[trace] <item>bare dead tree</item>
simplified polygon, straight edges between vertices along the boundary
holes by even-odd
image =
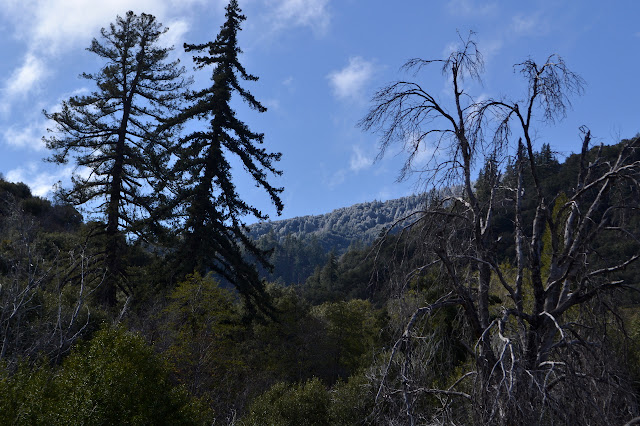
[[[431,203],[414,227],[422,233],[428,263],[440,272],[444,288],[442,298],[415,311],[389,357],[389,367],[397,361],[401,384],[394,388],[386,382],[389,369],[381,372],[379,399],[396,393],[404,399],[405,420],[410,424],[415,424],[414,400],[417,393],[446,396],[443,407],[458,398],[465,414],[477,424],[574,422],[589,424],[621,423],[637,415],[637,406],[623,373],[611,361],[615,355],[607,343],[611,333],[601,331],[615,318],[607,301],[611,294],[628,286],[618,273],[637,261],[639,254],[604,259],[597,251],[598,242],[612,234],[631,240],[640,250],[640,236],[627,219],[639,206],[640,141],[637,137],[619,144],[615,155],[591,149],[592,135],[583,127],[580,166],[574,189],[568,194],[545,195],[533,136],[536,124],[547,125],[566,116],[571,96],[582,93],[584,82],[555,54],[541,65],[530,59],[517,65],[529,88],[523,102],[496,98],[478,102],[466,92],[465,79],[479,80],[484,64],[471,35],[459,50],[442,60],[410,59],[403,68],[417,73],[427,66],[440,65],[444,76],[451,81],[451,101],[438,99],[434,91],[411,81],[397,81],[379,90],[373,98],[374,106],[360,123],[361,128],[380,134],[380,157],[391,144],[401,143],[409,155],[400,175],[405,178],[420,150],[429,149],[435,153],[422,170],[428,171],[428,186],[460,184],[461,195],[451,194]],[[415,330],[416,317],[428,318],[438,308],[457,305],[465,318],[473,364],[445,389],[423,388],[408,375],[412,343],[423,336]],[[513,222],[515,257],[505,264],[496,249],[495,219],[498,209],[508,209]],[[514,167],[510,182],[497,170],[489,181],[489,192],[483,201],[478,196],[474,182],[477,165],[490,160],[498,163],[510,160]],[[533,214],[524,215],[525,175],[532,179]],[[437,409],[430,419],[446,420]]]
[[[4,235],[0,255],[4,271],[0,278],[0,360],[10,367],[22,360],[34,360],[43,355],[54,362],[68,351],[72,344],[82,336],[89,323],[91,316],[88,300],[91,294],[100,284],[103,274],[93,250],[88,247],[86,239],[70,246],[47,244],[47,250],[42,249],[43,242],[38,236],[42,231],[33,217],[22,211],[14,200],[3,200],[7,205],[8,214],[2,218],[0,225]]]

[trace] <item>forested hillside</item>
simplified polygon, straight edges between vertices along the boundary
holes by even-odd
[[[250,226],[250,234],[254,239],[259,239],[265,236],[281,244],[290,236],[305,241],[315,238],[325,251],[334,251],[339,254],[343,254],[351,244],[360,243],[367,245],[379,237],[380,233],[389,229],[394,225],[403,225],[397,222],[424,207],[425,200],[423,196],[415,195],[392,200],[366,202],[347,207],[340,208],[328,213],[320,215],[298,217],[284,220],[259,222]]]
[[[255,316],[234,290],[220,288],[212,276],[191,275],[175,285],[167,285],[162,277],[166,270],[156,257],[160,254],[132,244],[127,250],[132,295],[115,320],[119,327],[109,326],[114,315],[102,307],[93,290],[99,284],[100,246],[88,243],[95,226],[85,222],[73,207],[32,196],[27,185],[0,181],[0,194],[3,241],[0,254],[2,262],[2,359],[6,368],[0,382],[0,420],[19,419],[23,424],[82,418],[106,421],[124,410],[161,423],[205,424],[214,418],[228,423],[239,413],[243,424],[297,424],[310,417],[317,424],[385,424],[405,416],[401,401],[394,399],[407,357],[419,367],[404,371],[422,386],[436,386],[442,380],[455,381],[459,371],[474,359],[465,342],[468,329],[461,320],[462,310],[446,305],[423,319],[415,316],[426,307],[441,305],[440,295],[446,283],[441,270],[424,268],[434,261],[425,247],[430,241],[430,226],[425,216],[417,217],[402,232],[375,239],[371,245],[354,244],[340,256],[333,252],[296,286],[268,283],[265,293],[274,307],[273,317]],[[627,285],[608,302],[630,331],[608,331],[608,340],[625,344],[616,355],[628,360],[620,373],[632,381],[640,377],[637,297],[623,289],[638,287],[639,265],[635,263],[610,273]],[[575,153],[561,163],[546,145],[534,155],[543,189],[558,203],[576,191],[571,184],[580,172],[581,155]],[[517,255],[514,222],[507,208],[496,211],[496,254],[504,266]],[[601,238],[597,258],[593,262],[624,262],[625,256],[636,253],[637,243],[630,239]],[[439,399],[424,395],[414,413],[422,417],[438,413]],[[612,162],[622,145],[587,150],[588,159],[603,155],[602,164]],[[508,296],[496,289],[489,304],[494,313]],[[535,204],[530,196],[523,201],[522,217],[535,215]],[[614,312],[603,311],[589,327],[607,325]],[[480,197],[490,164],[486,166],[473,186]],[[324,251],[313,237],[297,249]],[[118,402],[121,394],[137,394],[124,407]],[[423,206],[427,211],[438,206],[433,194]],[[633,215],[627,229],[638,231],[638,217]],[[416,342],[404,338],[408,320]],[[515,169],[506,168],[504,181],[514,178]],[[523,180],[526,189],[534,185],[531,175]],[[403,342],[412,344],[411,352],[401,352]],[[376,400],[378,392],[390,393],[388,399]],[[155,395],[153,400],[144,399],[143,391]],[[341,212],[365,210],[356,205]],[[457,391],[466,394],[468,384]],[[102,402],[90,402],[99,395]]]
[[[323,266],[330,257],[336,258],[341,256],[351,247],[367,247],[381,235],[387,232],[395,233],[412,220],[412,214],[424,208],[426,197],[415,195],[392,200],[361,203],[338,209],[324,215],[307,216],[277,221],[266,221],[250,225],[250,236],[256,240],[263,249],[272,250],[269,259],[274,268],[271,272],[264,268],[260,271],[269,281],[280,282],[287,285],[304,283],[309,276],[319,267]]]
[[[0,179],[0,424],[18,425],[350,425],[639,425],[640,419],[640,134],[608,145],[598,143],[585,125],[579,129],[581,145],[563,158],[537,132],[565,116],[572,96],[582,93],[584,82],[557,54],[538,64],[530,58],[515,66],[525,88],[511,97],[471,96],[485,67],[473,33],[447,49],[445,59],[412,59],[403,66],[412,77],[387,84],[374,94],[370,110],[357,125],[379,138],[380,160],[399,145],[405,159],[402,177],[418,170],[427,193],[385,202],[361,203],[322,215],[275,221],[240,196],[235,174],[242,171],[280,213],[282,188],[272,184],[281,154],[266,149],[264,134],[251,130],[231,106],[244,101],[244,112],[266,113],[266,109],[244,86],[259,80],[241,65],[238,33],[245,19],[237,0],[227,2],[224,22],[212,42],[184,43],[185,53],[193,53],[194,71],[210,78],[197,89],[190,88],[191,78],[159,38],[168,30],[151,15],[127,12],[101,31],[88,50],[102,66],[83,75],[93,90],[76,92],[45,116],[53,126],[45,140],[52,163],[76,165],[68,188],[60,184],[51,200],[35,196],[27,185]],[[422,71],[436,66],[446,85],[420,80]]]

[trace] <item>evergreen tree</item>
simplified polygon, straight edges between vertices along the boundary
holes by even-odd
[[[329,253],[327,262],[323,268],[321,274],[320,278],[322,287],[330,291],[332,290],[338,279],[338,258],[334,250]]]
[[[202,274],[213,271],[232,283],[247,300],[259,301],[264,291],[254,265],[246,261],[244,256],[247,252],[266,266],[265,251],[260,250],[247,235],[243,219],[247,215],[266,220],[268,216],[241,199],[232,180],[229,157],[236,156],[258,186],[266,191],[280,214],[283,206],[279,196],[282,189],[274,187],[267,182],[267,173],[281,175],[272,164],[280,159],[281,154],[267,152],[262,146],[264,135],[250,130],[248,126],[237,118],[230,105],[232,95],[236,94],[253,109],[264,113],[267,109],[241,86],[238,80],[255,81],[259,78],[248,73],[238,60],[241,50],[237,44],[237,35],[245,19],[236,0],[231,0],[226,8],[226,20],[215,40],[204,44],[185,44],[185,51],[197,53],[194,59],[197,68],[213,67],[212,86],[189,94],[190,104],[173,122],[182,123],[196,119],[208,119],[208,128],[194,131],[182,138],[174,174],[183,178],[177,198],[178,214],[183,216],[182,242],[177,269],[182,275],[196,271]]]
[[[74,96],[63,102],[61,111],[43,114],[56,123],[53,135],[45,138],[47,145],[55,154],[48,160],[58,163],[67,163],[71,156],[80,170],[72,178],[72,189],[59,191],[62,199],[74,205],[91,204],[96,214],[105,222],[101,232],[105,237],[105,264],[107,271],[106,281],[101,285],[98,297],[104,305],[113,306],[116,302],[117,286],[127,292],[123,279],[125,268],[122,255],[126,235],[140,231],[141,222],[150,217],[160,201],[158,194],[165,181],[159,177],[167,155],[166,144],[170,136],[169,130],[159,133],[155,131],[160,121],[171,115],[186,83],[182,76],[184,69],[179,67],[177,62],[166,61],[170,49],[158,46],[159,37],[168,30],[157,22],[154,16],[146,14],[137,15],[130,11],[123,17],[118,16],[115,23],[101,30],[101,40],[94,39],[87,50],[99,56],[106,64],[95,74],[82,73],[82,77],[95,82],[96,88],[90,95]]]

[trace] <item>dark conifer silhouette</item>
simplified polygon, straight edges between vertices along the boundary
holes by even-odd
[[[230,104],[232,95],[236,94],[253,109],[263,113],[267,109],[241,86],[239,80],[257,81],[259,77],[249,74],[239,62],[238,55],[242,52],[237,43],[237,35],[245,18],[235,0],[231,0],[226,8],[226,20],[214,41],[202,44],[185,44],[186,52],[195,52],[194,61],[198,69],[212,67],[212,85],[189,95],[190,104],[174,121],[180,123],[203,119],[208,121],[208,128],[195,130],[182,138],[173,175],[182,177],[177,194],[179,214],[183,216],[182,246],[179,252],[179,273],[186,274],[195,271],[203,274],[212,271],[231,282],[247,300],[258,301],[263,291],[255,266],[245,260],[247,254],[266,265],[264,254],[246,234],[243,217],[252,216],[258,219],[266,219],[267,215],[242,200],[232,180],[230,158],[235,156],[260,188],[267,192],[279,214],[283,207],[279,195],[282,189],[273,187],[267,180],[268,174],[281,175],[273,164],[280,159],[281,153],[269,153],[262,146],[265,135],[251,131],[247,125],[238,119]]]
[[[157,125],[167,117],[173,115],[186,83],[182,76],[184,71],[176,62],[168,61],[169,48],[161,47],[157,41],[166,30],[151,14],[137,15],[130,11],[123,17],[118,16],[115,23],[101,30],[100,40],[94,38],[88,50],[104,60],[104,66],[95,74],[83,73],[82,77],[95,82],[96,88],[89,95],[73,96],[62,103],[61,111],[43,114],[56,123],[51,135],[45,139],[48,148],[55,152],[49,160],[57,163],[67,163],[70,157],[79,168],[72,178],[72,188],[60,190],[61,199],[75,205],[91,204],[92,213],[105,222],[100,232],[105,238],[105,263],[107,274],[98,292],[100,301],[107,306],[115,305],[117,288],[127,291],[124,273],[126,268],[122,256],[126,236],[141,232],[143,223],[149,219],[160,203],[160,188],[166,183],[159,175],[167,159],[167,148],[170,132],[157,133]]]

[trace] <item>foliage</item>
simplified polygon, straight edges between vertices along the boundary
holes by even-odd
[[[210,413],[196,400],[191,399],[183,389],[172,386],[168,379],[167,369],[149,346],[145,344],[143,339],[119,328],[104,328],[95,334],[91,340],[75,348],[58,370],[44,365],[34,368],[22,365],[15,374],[9,375],[5,371],[0,379],[0,387],[3,392],[0,397],[0,416],[3,424],[102,424],[106,425],[131,424],[195,424],[205,424]]]
[[[186,82],[181,77],[183,71],[176,62],[167,62],[169,48],[160,47],[160,37],[167,30],[150,14],[135,15],[131,10],[123,17],[118,16],[115,23],[101,30],[101,40],[93,39],[88,51],[97,55],[105,63],[97,73],[85,73],[81,76],[95,83],[96,89],[89,95],[73,96],[62,103],[61,111],[44,114],[55,123],[54,133],[44,140],[53,153],[50,162],[67,163],[71,157],[80,170],[90,172],[73,174],[71,189],[60,189],[58,197],[74,205],[91,205],[97,217],[106,221],[101,227],[105,237],[105,264],[108,274],[99,292],[102,303],[107,306],[115,306],[117,287],[127,293],[126,287],[122,282],[126,268],[122,254],[126,234],[141,232],[145,221],[156,216],[156,211],[162,203],[162,189],[166,183],[167,140],[171,137],[170,132],[156,132],[157,125],[176,107]]]
[[[370,381],[364,374],[357,374],[349,377],[348,381],[341,381],[335,384],[330,391],[331,403],[329,409],[329,424],[336,425],[355,425],[368,423],[368,419],[373,411],[374,407],[374,390]]]
[[[324,386],[319,379],[315,378],[299,385],[289,386],[284,383],[278,383],[254,401],[250,408],[249,416],[241,422],[247,425],[272,425],[276,426],[299,425],[324,425],[329,424],[329,415],[330,397]]]
[[[244,332],[231,292],[220,288],[213,279],[193,274],[180,283],[169,297],[169,303],[163,311],[158,332],[159,336],[155,345],[167,360],[173,377],[193,395],[201,397],[213,407],[219,417],[230,414],[226,412],[233,406],[233,402],[244,389],[242,383],[246,369],[240,345]]]
[[[275,233],[269,232],[258,239],[256,243],[259,248],[270,251],[268,258],[273,269],[261,267],[258,272],[270,282],[277,282],[286,285],[293,285],[303,283],[314,271],[318,267],[323,265],[326,261],[326,254],[318,239],[313,236],[307,239],[307,236],[297,237],[291,234],[287,235],[281,243],[275,237]]]
[[[331,389],[327,389],[317,377],[298,384],[288,385],[282,382],[277,384],[254,400],[246,417],[242,418],[240,423],[244,425],[277,425],[281,426],[290,425],[350,425],[363,424],[372,407],[371,389],[365,377],[360,375],[351,377],[348,382],[339,382]]]
[[[187,396],[180,388],[174,388],[169,382],[166,368],[142,338],[118,329],[105,328],[96,334],[90,342],[74,351],[65,361],[62,366],[62,372],[59,378],[59,392],[65,396],[62,417],[79,420],[83,423],[118,424],[125,422],[136,424],[195,424],[198,417]]]
[[[314,304],[320,304],[326,301],[334,302],[358,298],[371,300],[377,303],[384,297],[377,290],[377,283],[385,280],[385,278],[376,274],[381,271],[376,270],[375,253],[372,247],[353,246],[343,256],[337,258],[334,252],[330,252],[329,257],[324,266],[316,268],[315,272],[307,279],[302,289],[303,294],[307,300]],[[382,257],[386,257],[386,253]]]
[[[399,224],[407,223],[400,220],[423,207],[425,200],[423,196],[414,195],[392,200],[367,202],[355,204],[349,207],[340,208],[325,214],[299,217],[277,221],[267,221],[259,222],[249,226],[251,236],[257,240],[264,238],[277,245],[284,246],[289,238],[299,241],[303,245],[315,245],[317,241],[324,253],[328,253],[333,249],[338,256],[344,254],[352,244],[358,244],[369,245],[385,231]]]
[[[321,321],[311,315],[311,310],[309,304],[297,294],[294,288],[270,284],[266,288],[275,312],[273,320],[265,320],[255,319],[251,325],[251,334],[244,343],[243,349],[249,356],[249,362],[252,369],[251,373],[254,381],[264,383],[268,387],[280,380],[295,382],[305,380],[324,373],[323,369],[326,359],[323,347],[325,332]]]
[[[201,44],[185,44],[186,52],[195,52],[194,61],[198,69],[213,67],[210,87],[190,93],[187,98],[189,104],[173,119],[173,123],[184,123],[204,119],[208,121],[207,129],[198,129],[182,137],[176,153],[177,159],[171,173],[176,177],[174,217],[182,217],[181,230],[182,243],[179,247],[177,269],[185,275],[194,271],[204,274],[211,270],[233,284],[250,305],[264,306],[264,287],[253,264],[245,259],[244,251],[263,266],[268,267],[265,255],[245,233],[244,217],[248,215],[260,219],[267,219],[266,215],[240,198],[232,180],[230,157],[237,158],[258,187],[266,192],[280,214],[283,207],[279,195],[283,188],[273,187],[267,180],[268,174],[281,175],[273,164],[280,159],[281,154],[268,152],[263,146],[264,135],[250,130],[246,124],[239,120],[231,107],[232,95],[236,95],[251,108],[259,112],[267,111],[248,91],[240,86],[239,80],[255,81],[259,78],[248,73],[240,63],[238,56],[242,52],[236,41],[241,23],[246,19],[235,0],[231,0],[226,8],[226,19],[214,41]]]
[[[0,424],[26,425],[43,424],[62,424],[55,422],[57,406],[58,390],[53,380],[54,374],[51,368],[44,363],[35,367],[32,367],[22,362],[11,374],[6,364],[0,364]]]
[[[100,317],[99,311],[90,309],[91,292],[100,284],[99,278],[95,273],[95,251],[83,240],[81,233],[83,229],[77,221],[79,215],[71,206],[52,206],[49,201],[30,196],[30,191],[11,191],[11,184],[4,182],[5,192],[0,192],[2,211],[0,215],[0,229],[4,237],[0,244],[0,360],[4,360],[11,368],[21,359],[31,359],[43,353],[53,360],[57,360],[66,353],[74,342],[93,326],[92,322]]]
[[[326,368],[332,380],[339,378],[346,378],[368,366],[374,358],[380,337],[382,326],[381,321],[369,301],[355,299],[347,301],[341,301],[333,303],[327,302],[313,308],[312,315],[322,321],[326,330],[326,341],[325,356],[329,362]]]
[[[268,182],[281,155],[263,149],[264,136],[249,129],[230,108],[236,97],[260,113],[266,110],[240,83],[258,80],[239,63],[238,33],[244,18],[236,0],[228,2],[225,22],[213,42],[185,45],[199,69],[211,69],[211,86],[183,94],[182,71],[157,42],[165,30],[151,15],[129,13],[101,32],[88,49],[106,63],[97,73],[82,75],[97,84],[93,93],[65,100],[59,112],[45,114],[58,126],[47,140],[54,162],[72,161],[93,173],[75,175],[73,188],[60,191],[56,203],[34,196],[25,184],[0,182],[0,424],[339,424],[620,424],[638,414],[639,342],[638,297],[630,294],[640,272],[640,141],[637,137],[612,146],[591,147],[591,132],[582,128],[582,151],[559,162],[549,143],[537,145],[533,137],[538,118],[551,122],[565,114],[570,95],[582,92],[582,80],[555,54],[542,65],[530,59],[516,66],[525,78],[526,97],[474,100],[470,92],[484,65],[472,36],[443,61],[410,60],[405,69],[416,71],[438,64],[452,86],[451,97],[434,96],[419,82],[399,81],[380,89],[362,127],[380,132],[382,151],[398,141],[410,152],[401,175],[409,176],[425,143],[437,154],[419,168],[433,188],[427,195],[355,205],[322,215],[244,226],[246,216],[264,220],[267,216],[240,198],[232,180],[231,165],[238,160],[281,212],[280,190]],[[74,205],[95,205],[94,221],[85,223]]]

